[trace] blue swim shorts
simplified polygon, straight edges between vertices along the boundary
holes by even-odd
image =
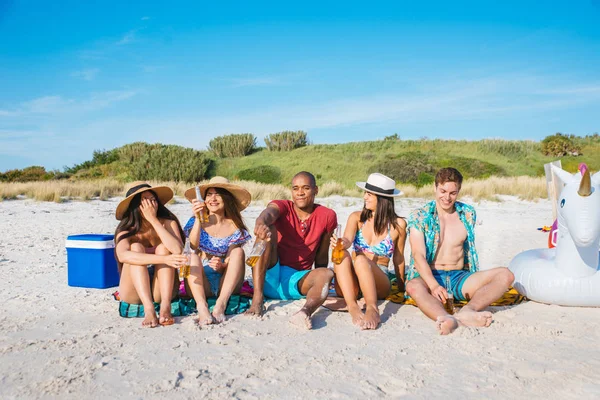
[[[289,300],[295,300],[304,298],[299,289],[298,284],[303,277],[311,271],[309,270],[297,270],[287,266],[281,266],[279,260],[274,266],[266,271],[264,290],[264,296],[270,299]]]
[[[450,288],[454,296],[454,299],[458,301],[465,301],[466,299],[462,291],[464,283],[474,272],[463,270],[452,270],[448,271],[431,269],[433,276],[436,280],[441,286],[446,287],[446,277],[449,277],[450,283]]]

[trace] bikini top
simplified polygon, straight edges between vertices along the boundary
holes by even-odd
[[[241,245],[247,242],[251,238],[249,234],[246,230],[236,230],[232,235],[222,238],[210,236],[203,228],[200,233],[200,237],[198,247],[203,252],[220,257],[225,257],[231,245]]]
[[[365,253],[371,253],[377,256],[389,258],[392,258],[394,250],[394,244],[390,232],[390,227],[388,224],[388,231],[387,235],[381,242],[376,245],[370,246],[366,241],[362,233],[362,227],[358,230],[355,236],[353,244],[354,250],[358,253],[362,252]]]

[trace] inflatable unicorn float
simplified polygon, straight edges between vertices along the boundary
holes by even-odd
[[[557,211],[558,238],[556,247],[549,249],[532,249],[519,254],[509,263],[509,268],[515,276],[514,288],[521,294],[537,302],[567,306],[600,306],[600,254],[600,171],[592,176],[586,167],[573,175],[553,165],[553,173],[565,184],[558,198]]]

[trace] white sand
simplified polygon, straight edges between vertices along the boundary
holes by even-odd
[[[3,273],[0,283],[0,398],[244,398],[370,398],[407,396],[411,398],[497,398],[512,397],[559,398],[600,398],[600,309],[567,308],[532,303],[494,309],[494,323],[487,329],[462,328],[449,337],[437,336],[434,324],[416,308],[381,302],[383,323],[377,331],[361,332],[352,325],[348,314],[321,309],[316,313],[313,332],[300,331],[286,321],[302,302],[268,302],[268,311],[262,321],[235,315],[222,325],[198,329],[191,317],[179,318],[176,326],[141,329],[141,319],[121,319],[110,293],[117,289],[95,290],[67,286],[65,240],[68,235],[82,233],[112,233],[116,225],[114,215],[117,199],[110,201],[73,202],[58,204],[21,200],[0,202],[0,267]],[[507,199],[504,203],[485,202],[477,206],[482,225],[476,227],[482,268],[507,264],[519,251],[546,246],[547,235],[535,229],[551,222],[551,208],[549,202],[529,203]],[[331,197],[320,202],[335,208],[343,225],[349,213],[360,207],[360,199]],[[398,212],[404,216],[425,201],[416,199],[401,199]],[[190,213],[187,203],[181,202],[170,207],[185,224]],[[243,213],[251,227],[263,205],[257,203]]]

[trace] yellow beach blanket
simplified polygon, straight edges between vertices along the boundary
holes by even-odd
[[[505,306],[519,304],[527,299],[518,293],[513,287],[510,287],[508,291],[499,299],[495,302],[490,305],[493,306]],[[405,293],[399,290],[396,280],[393,280],[392,283],[391,293],[386,299],[394,303],[410,305],[416,306],[416,304],[412,298],[405,298]],[[461,307],[467,303],[467,301],[458,301],[454,303],[456,307]]]

